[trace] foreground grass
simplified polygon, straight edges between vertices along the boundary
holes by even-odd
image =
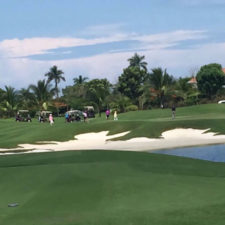
[[[213,163],[204,161],[144,153],[100,151],[74,151],[65,152],[19,155],[7,156],[0,157],[0,178],[1,182],[0,189],[1,194],[0,209],[0,225],[75,225],[127,225],[133,224],[144,225],[148,224],[161,225],[181,225],[185,224],[198,225],[215,225],[224,224],[225,216],[225,164]],[[20,206],[13,208],[7,207],[8,203],[18,202]]]
[[[143,111],[130,112],[122,114],[119,114],[119,121],[114,121],[112,119],[107,122],[104,115],[100,118],[92,119],[88,124],[84,123],[72,123],[68,124],[64,122],[64,118],[56,118],[56,122],[52,128],[48,123],[42,124],[38,123],[36,119],[31,123],[16,123],[14,119],[0,120],[0,148],[11,148],[15,147],[19,144],[28,143],[34,143],[37,141],[64,141],[73,139],[74,135],[89,132],[96,132],[109,130],[111,134],[127,131],[131,131],[130,133],[119,139],[127,139],[135,137],[159,137],[163,131],[164,131],[176,128],[189,128],[204,129],[211,128],[211,131],[225,134],[225,105],[221,104],[210,104],[206,105],[202,105],[179,108],[177,110],[177,116],[175,120],[171,119],[171,109],[158,109]]]

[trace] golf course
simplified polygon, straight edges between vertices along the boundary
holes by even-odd
[[[173,0],[169,1],[149,0],[136,1],[132,0],[84,0],[80,1],[68,0],[41,0],[37,1],[24,0],[20,1],[2,1],[0,9],[0,22],[2,30],[0,37],[0,207],[0,225],[225,225],[225,53],[224,26],[225,0]]]
[[[177,128],[210,129],[210,131],[220,134],[225,134],[225,128],[224,124],[225,120],[225,105],[217,104],[204,104],[206,105],[201,105],[177,108],[176,117],[175,121],[171,119],[171,109],[156,109],[141,111],[136,111],[119,114],[119,120],[114,122],[112,117],[107,121],[104,114],[100,117],[97,116],[95,119],[90,119],[88,123],[79,122],[77,123],[65,123],[65,118],[55,118],[55,123],[52,127],[47,123],[39,123],[36,117],[34,118],[32,123],[20,122],[15,122],[14,118],[0,120],[0,124],[1,128],[0,133],[0,148],[16,148],[18,144],[33,143],[43,141],[68,141],[74,139],[75,135],[93,132],[109,131],[109,135],[111,135],[123,132],[129,131],[129,133],[114,140],[126,140],[137,137],[158,138],[163,132]]]
[[[205,224],[223,224],[225,217],[225,164],[193,159],[155,154],[151,154],[147,152],[99,151],[93,148],[93,150],[85,151],[68,151],[26,154],[0,155],[1,196],[0,207],[0,225],[88,225],[126,225],[137,224],[141,225],[150,224],[162,225],[167,224],[175,225],[188,224],[196,225]],[[70,141],[75,135],[93,132],[108,131],[110,135],[128,131],[129,133],[116,139],[128,140],[135,137],[159,138],[162,132],[177,128],[210,129],[209,131],[219,134],[225,134],[225,106],[217,104],[208,104],[181,108],[177,108],[176,118],[171,120],[171,109],[156,109],[119,114],[119,120],[114,122],[112,118],[106,120],[104,115],[99,118],[92,119],[87,123],[80,122],[76,123],[65,123],[64,118],[56,118],[54,126],[50,126],[49,123],[38,123],[34,118],[32,123],[16,123],[14,119],[0,119],[1,128],[0,135],[0,148],[10,149],[15,148],[20,144],[29,143],[35,143],[41,141]],[[7,205],[16,203],[17,207],[9,207]]]

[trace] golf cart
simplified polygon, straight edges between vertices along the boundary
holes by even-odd
[[[19,110],[16,115],[16,122],[32,122],[32,119],[31,118],[28,110]]]
[[[221,100],[217,102],[219,103],[217,104],[224,104],[225,102],[225,100]]]
[[[94,107],[92,106],[84,106],[84,110],[87,114],[88,118],[95,118],[95,116]]]
[[[48,122],[49,115],[53,113],[50,111],[40,111],[38,112],[37,113],[39,122]]]
[[[69,110],[71,111],[67,111],[66,114],[66,122],[79,122],[83,116],[83,115],[82,111],[78,110]]]

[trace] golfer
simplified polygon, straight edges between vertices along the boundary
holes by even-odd
[[[106,111],[106,118],[108,121],[110,114],[110,110],[108,108]]]
[[[176,108],[174,104],[173,103],[171,110],[172,108],[172,119],[175,119],[176,113]]]
[[[49,122],[51,126],[54,124],[54,120],[52,114],[50,114],[49,117]]]
[[[114,116],[114,120],[118,120],[117,111],[115,109]]]
[[[69,122],[69,115],[67,111],[65,114],[65,122]]]
[[[86,110],[84,113],[83,111],[84,122],[88,122],[88,116]]]

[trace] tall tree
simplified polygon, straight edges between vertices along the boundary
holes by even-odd
[[[87,93],[87,84],[86,80],[88,80],[88,78],[81,75],[79,75],[79,76],[73,79],[74,83],[74,85],[65,87],[62,91],[63,93],[63,98],[69,107],[83,110],[83,106],[87,105],[86,93]]]
[[[88,89],[87,96],[89,100],[89,101],[94,102],[97,107],[99,115],[100,116],[101,116],[101,112],[104,104],[106,105],[105,99],[110,93],[110,87],[112,86],[108,80],[106,79],[94,79],[90,81],[87,84]]]
[[[121,113],[121,112],[125,112],[126,111],[126,107],[132,104],[131,100],[126,96],[125,96],[120,93],[114,93],[110,95],[109,95],[107,100],[108,100],[111,110],[112,109],[116,110]]]
[[[128,60],[130,64],[129,67],[139,67],[137,68],[142,69],[146,72],[147,72],[147,62],[143,61],[145,58],[145,56],[141,56],[136,53],[135,53],[133,57],[129,58]]]
[[[168,74],[166,70],[163,71],[162,68],[154,68],[153,70],[152,68],[152,73],[149,74],[149,78],[150,84],[154,91],[159,101],[160,106],[163,107],[164,107],[165,100],[168,95],[171,95],[171,86],[176,83],[175,82],[174,78]]]
[[[83,106],[87,105],[87,101],[88,101],[86,97],[87,89],[87,85],[85,84],[80,85],[66,86],[63,90],[62,88],[63,95],[63,99],[69,107],[76,109],[83,110]]]
[[[212,63],[214,64],[210,64],[202,66],[197,74],[196,78],[198,83],[198,88],[200,92],[208,98],[210,99],[221,89],[225,82],[225,79],[224,74],[222,70],[222,66],[220,64]]]
[[[50,83],[48,82],[54,81],[55,83],[55,89],[57,100],[59,97],[59,91],[58,84],[59,84],[61,80],[65,81],[65,78],[61,75],[65,73],[62,70],[58,70],[57,66],[54,65],[54,66],[50,68],[49,72],[44,75],[48,77],[48,78],[47,82]]]
[[[73,88],[76,96],[80,98],[85,98],[86,93],[87,89],[86,83],[88,82],[85,82],[89,79],[88,77],[84,77],[81,75],[80,74],[78,78],[74,78],[73,81],[74,79],[74,83]]]
[[[9,86],[5,86],[5,89],[3,93],[3,101],[1,105],[1,110],[5,111],[6,112],[8,116],[13,116],[16,110],[17,110],[18,102],[18,92],[13,87]]]
[[[198,91],[197,87],[196,87],[188,82],[189,80],[190,82],[191,77],[187,77],[181,78],[181,77],[176,81],[175,88],[175,93],[177,101],[178,101],[182,102],[188,105],[190,105],[197,104],[198,100],[199,91]]]
[[[84,77],[81,75],[79,75],[79,76],[73,79],[74,83],[74,85],[81,85],[85,83],[89,78],[88,77]]]
[[[50,83],[45,81],[46,80],[39,80],[37,83],[37,85],[30,85],[29,88],[35,96],[37,104],[38,105],[40,110],[45,109],[45,106],[51,101],[53,96],[55,92],[55,91],[54,87],[52,90]]]
[[[18,95],[19,103],[20,107],[23,107],[24,109],[28,109],[35,104],[35,97],[33,93],[31,93],[29,88],[25,89],[27,88],[21,88],[23,89],[19,90]]]
[[[4,94],[4,90],[0,88],[0,102],[3,101]]]
[[[137,104],[138,102],[138,98],[143,94],[143,90],[142,87],[147,77],[147,75],[145,71],[140,69],[139,67],[129,67],[125,69],[119,78],[118,85],[118,90],[124,95],[128,97],[132,100],[134,104]]]

